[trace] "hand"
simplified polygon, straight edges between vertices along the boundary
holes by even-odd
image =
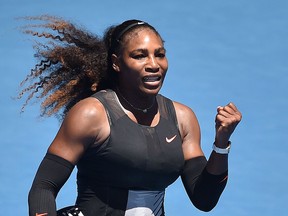
[[[238,111],[237,107],[232,103],[230,103],[225,106],[224,107],[220,106],[217,107],[217,114],[215,120],[216,135],[215,140],[215,145],[221,148],[226,148],[231,135],[242,118],[242,114]]]

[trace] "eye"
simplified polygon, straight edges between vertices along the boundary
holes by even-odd
[[[159,48],[161,49],[157,49],[155,52],[155,57],[160,58],[165,58],[166,56],[166,50],[163,48]]]
[[[130,53],[130,57],[137,60],[140,60],[147,57],[148,55],[148,54],[147,50],[141,49],[137,49],[139,50],[134,50],[134,51]]]
[[[144,58],[147,56],[143,54],[135,54],[137,55],[133,55],[132,58],[139,60]]]
[[[157,53],[155,56],[159,58],[165,58],[166,54],[164,53]]]

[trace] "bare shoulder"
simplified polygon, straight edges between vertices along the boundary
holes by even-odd
[[[95,98],[91,97],[84,99],[77,103],[69,112],[66,117],[64,121],[64,124],[77,134],[86,136],[91,137],[95,137],[95,141],[97,142],[97,139],[100,139],[99,135],[100,135],[103,128],[108,122],[105,109],[101,102]]]
[[[89,97],[79,102],[74,106],[71,109],[66,116],[55,138],[51,144],[48,151],[52,153],[62,157],[72,162],[72,163],[76,163],[87,148],[94,144],[100,144],[109,136],[110,132],[109,122],[107,118],[105,109],[100,101],[93,97]]]
[[[181,103],[173,101],[173,102],[175,109],[177,117],[177,119],[179,122],[179,124],[184,124],[184,125],[189,122],[187,120],[191,121],[198,124],[198,121],[196,116],[193,110],[189,107]],[[191,123],[190,121],[189,123]]]
[[[74,119],[75,118],[78,120],[89,120],[92,118],[96,118],[101,117],[104,112],[105,112],[105,109],[102,104],[98,99],[91,97],[79,101],[76,105],[74,105],[68,113],[66,117],[67,118],[69,119],[70,118]]]

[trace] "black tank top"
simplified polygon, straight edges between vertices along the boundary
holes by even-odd
[[[179,176],[184,163],[184,158],[182,148],[182,142],[178,128],[175,110],[172,101],[158,93],[157,99],[160,115],[160,119],[158,123],[155,127],[146,126],[135,123],[126,115],[122,108],[114,91],[108,90],[96,93],[93,97],[97,98],[104,105],[110,124],[110,135],[103,144],[88,149],[77,165],[78,169],[77,179],[78,189],[78,198],[77,203],[85,202],[91,197],[96,196],[100,201],[105,203],[108,199],[106,195],[108,190],[113,192],[113,197],[118,200],[111,204],[113,208],[118,208],[122,209],[126,208],[128,192],[130,190],[162,191],[176,180]]]

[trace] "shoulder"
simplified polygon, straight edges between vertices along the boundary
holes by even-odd
[[[177,118],[178,123],[185,122],[186,122],[187,118],[192,119],[197,121],[196,115],[195,114],[193,110],[189,107],[188,106],[176,101],[172,100],[171,99],[159,94],[157,96],[162,99],[162,100],[171,102],[174,108]]]
[[[197,118],[193,110],[189,107],[181,103],[174,101],[173,102],[173,103],[176,113],[178,121],[182,121],[186,122],[187,119],[191,119],[192,120],[197,121]]]
[[[63,126],[72,134],[78,135],[80,137],[84,137],[84,139],[90,138],[96,142],[100,142],[107,137],[103,134],[107,134],[109,126],[107,118],[105,109],[102,103],[97,99],[93,97],[88,98],[84,99],[79,102],[74,106],[73,106],[64,119]],[[103,133],[104,130],[107,133]]]
[[[80,119],[87,120],[97,118],[103,116],[101,115],[105,112],[105,108],[104,108],[102,103],[97,99],[93,97],[89,97],[80,101],[75,105],[74,105],[68,113],[66,117],[66,119],[73,119],[82,120]]]
[[[60,156],[74,164],[76,164],[81,156],[91,145],[95,144],[99,144],[103,143],[105,139],[109,136],[110,130],[109,124],[107,118],[105,114],[105,110],[103,106],[97,99],[93,98],[84,99],[73,106],[65,117],[59,130],[55,138],[51,144],[48,150],[51,153]]]

